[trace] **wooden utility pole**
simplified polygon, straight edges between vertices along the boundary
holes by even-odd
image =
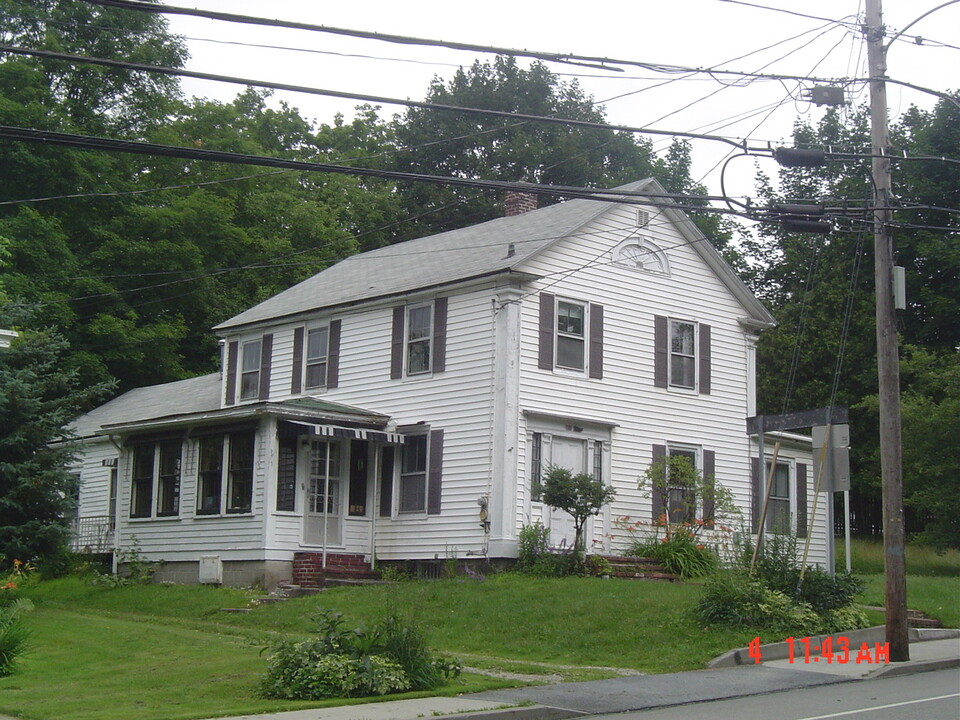
[[[909,660],[905,570],[905,530],[904,525],[898,342],[896,332],[893,293],[893,240],[891,231],[892,211],[892,187],[886,91],[886,61],[880,0],[866,0],[866,24],[864,29],[867,39],[871,104],[872,168],[874,191],[876,322],[880,425],[880,447],[882,480],[886,631],[890,660],[896,662]]]

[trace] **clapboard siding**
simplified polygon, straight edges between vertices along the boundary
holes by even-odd
[[[610,473],[617,495],[606,518],[622,516],[650,521],[652,507],[636,481],[652,461],[653,444],[685,444],[716,452],[716,479],[732,492],[740,507],[750,509],[749,442],[745,432],[748,391],[748,337],[737,321],[748,313],[679,232],[651,209],[651,227],[640,232],[661,247],[669,259],[670,276],[634,270],[612,263],[609,251],[634,230],[634,209],[623,207],[603,215],[571,238],[563,239],[522,268],[546,279],[532,284],[521,309],[521,407],[528,411],[617,424],[612,433]],[[599,380],[576,374],[538,369],[539,290],[543,289],[559,297],[604,305],[604,378]],[[654,387],[654,318],[659,315],[711,326],[711,394]],[[537,521],[538,503],[529,503],[529,469],[525,458],[527,429],[521,424],[517,523]],[[596,519],[592,539],[613,533],[612,550],[623,550],[630,536]]]
[[[456,546],[459,552],[482,551],[484,537],[477,518],[477,497],[489,492],[492,412],[492,343],[494,318],[491,307],[492,286],[486,285],[476,289],[442,294],[448,298],[445,371],[398,380],[390,380],[390,349],[393,309],[403,301],[371,304],[333,315],[323,314],[274,327],[273,365],[270,398],[274,402],[306,394],[388,415],[399,425],[425,424],[445,431],[440,515],[399,515],[392,518],[376,517],[377,553],[381,559],[432,558]],[[297,328],[319,324],[331,319],[341,320],[341,331],[338,387],[291,394],[295,335]],[[274,551],[294,551],[300,546],[302,527],[290,517],[277,514],[272,520],[266,545]],[[369,547],[370,520],[363,525],[344,518],[344,541],[354,547]],[[412,297],[410,303],[433,300],[435,295]],[[379,498],[368,498],[370,512],[379,507]]]

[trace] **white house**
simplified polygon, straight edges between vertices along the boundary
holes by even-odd
[[[516,557],[518,532],[526,524],[542,520],[558,544],[570,538],[570,517],[544,506],[531,491],[535,479],[551,464],[591,473],[616,487],[616,499],[589,526],[590,545],[615,552],[627,544],[620,517],[648,521],[664,511],[670,499],[653,500],[638,489],[638,477],[659,455],[684,454],[733,493],[749,529],[760,497],[755,445],[746,434],[745,417],[754,414],[755,341],[774,320],[682,211],[642,204],[644,195],[664,192],[656,180],[645,180],[618,188],[624,195],[600,200],[579,199],[352,256],[214,328],[224,347],[221,373],[128,392],[77,420],[75,430],[86,446],[81,465],[80,515],[88,530],[77,543],[137,547],[146,559],[165,561],[161,576],[189,581],[223,574],[223,582],[274,584],[307,567],[351,557],[380,561]],[[793,435],[780,452],[774,496],[776,511],[800,526],[813,502],[809,442]],[[825,562],[826,524],[816,524],[810,559]]]

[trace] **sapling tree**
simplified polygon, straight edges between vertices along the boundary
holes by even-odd
[[[573,517],[575,529],[574,550],[579,553],[586,549],[583,533],[587,519],[591,516],[599,514],[602,507],[612,500],[616,494],[614,488],[586,473],[575,474],[570,469],[553,466],[548,469],[541,484],[543,502],[552,507],[566,512]]]

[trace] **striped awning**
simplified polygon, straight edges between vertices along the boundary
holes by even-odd
[[[325,424],[318,424],[299,421],[285,420],[280,423],[281,436],[293,436],[308,435],[337,438],[366,440],[390,444],[403,444],[405,436],[400,433],[360,428],[347,427]]]

